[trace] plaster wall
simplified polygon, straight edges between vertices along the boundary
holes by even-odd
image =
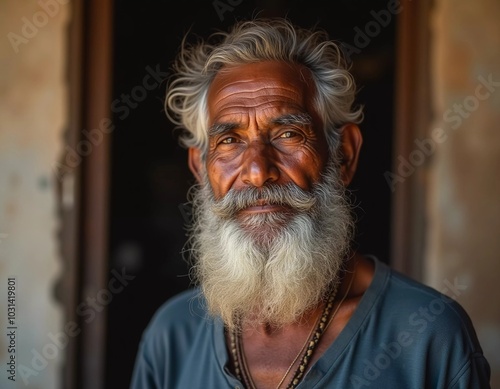
[[[67,108],[66,102],[67,88],[65,77],[67,25],[70,5],[67,0],[1,0],[0,5],[0,292],[0,368],[0,388],[60,388],[62,380],[61,368],[64,357],[64,344],[61,338],[57,341],[63,325],[62,308],[54,298],[54,287],[61,270],[57,239],[59,225],[56,209],[56,185],[53,168],[61,153]],[[8,324],[7,277],[15,277],[15,354],[17,369],[14,382],[8,379],[10,375],[5,367],[10,356],[8,349],[11,339],[5,336]]]
[[[434,5],[431,23],[431,58],[433,122],[429,129],[429,134],[437,128],[443,129],[443,137],[433,153],[429,171],[428,202],[427,250],[425,276],[425,282],[455,297],[470,314],[492,370],[492,388],[500,388],[500,305],[498,301],[498,276],[500,272],[500,49],[500,2],[493,0],[436,0]]]

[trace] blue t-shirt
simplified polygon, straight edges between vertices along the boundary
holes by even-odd
[[[297,388],[316,388],[354,389],[361,388],[405,389],[441,388],[466,389],[490,389],[490,367],[483,354],[474,329],[468,315],[458,303],[433,289],[399,274],[377,259],[371,256],[375,264],[375,272],[373,280],[346,326],[326,351],[310,368]],[[243,388],[243,384],[228,371],[229,357],[226,349],[223,324],[217,319],[209,318],[203,307],[203,301],[198,289],[190,289],[169,300],[157,311],[144,333],[139,347],[130,389],[208,389]]]

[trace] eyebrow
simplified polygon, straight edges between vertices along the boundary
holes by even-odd
[[[300,113],[296,114],[285,114],[273,119],[269,122],[275,125],[292,125],[290,124],[308,126],[312,124],[312,118],[309,114],[305,113]],[[216,123],[209,127],[208,132],[208,136],[211,137],[217,136],[231,131],[241,126],[239,123],[231,122],[229,123]]]
[[[231,131],[240,126],[239,125],[238,123],[216,123],[208,128],[208,136],[211,137],[223,134]]]
[[[273,124],[284,125],[296,124],[308,126],[312,124],[312,118],[309,114],[305,113],[299,113],[297,114],[287,114],[280,116],[276,118],[271,121]]]

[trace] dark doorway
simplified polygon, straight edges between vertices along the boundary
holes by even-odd
[[[361,252],[373,254],[389,263],[390,205],[390,190],[382,174],[390,169],[393,132],[393,92],[394,88],[396,12],[390,9],[386,0],[345,0],[327,3],[318,0],[298,1],[267,1],[233,0],[176,2],[175,6],[165,1],[122,1],[116,1],[114,15],[114,75],[112,104],[113,120],[116,128],[112,134],[110,214],[110,268],[124,268],[136,277],[108,306],[106,389],[128,388],[140,336],[156,309],[168,298],[189,287],[188,270],[181,254],[185,239],[183,209],[187,190],[193,182],[186,163],[187,153],[177,144],[170,124],[163,111],[164,79],[184,33],[188,31],[204,36],[237,20],[255,15],[287,15],[293,22],[307,26],[319,25],[328,31],[333,38],[345,43],[360,90],[357,101],[365,106],[365,119],[361,126],[364,142],[357,173],[351,187],[353,198],[357,204],[358,230],[355,244]]]

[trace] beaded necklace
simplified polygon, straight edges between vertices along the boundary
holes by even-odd
[[[302,354],[301,362],[296,371],[287,389],[294,389],[299,383],[307,369],[308,365],[316,347],[324,332],[333,318],[333,314],[328,321],[338,289],[336,284],[331,290],[322,313],[318,320],[312,328],[311,332],[303,346],[289,367],[276,389],[279,389],[292,367],[296,362],[300,355]],[[230,332],[230,345],[235,372],[238,379],[243,382],[248,389],[255,389],[255,385],[252,380],[247,366],[246,361],[242,348],[242,341],[237,328]],[[311,335],[313,328],[315,330],[312,336]]]
[[[308,364],[313,352],[316,345],[319,341],[318,337],[317,341],[314,337],[309,344],[308,349],[303,357],[302,364],[298,367],[291,382],[287,387],[287,389],[292,389],[296,387],[299,383],[306,370]],[[319,337],[323,334],[332,322],[335,316],[349,293],[352,286],[355,275],[355,269],[350,280],[346,291],[341,300],[338,304],[335,310],[331,315],[327,323],[326,321],[326,317],[324,323],[323,321],[323,315],[321,319],[322,321],[320,324],[321,328],[321,332],[319,335]],[[333,300],[337,291],[336,289],[334,295],[331,301],[330,310],[333,305]],[[317,336],[318,332],[316,332],[314,336],[315,337]],[[276,389],[279,389],[280,384]],[[308,354],[310,349],[310,355]]]

